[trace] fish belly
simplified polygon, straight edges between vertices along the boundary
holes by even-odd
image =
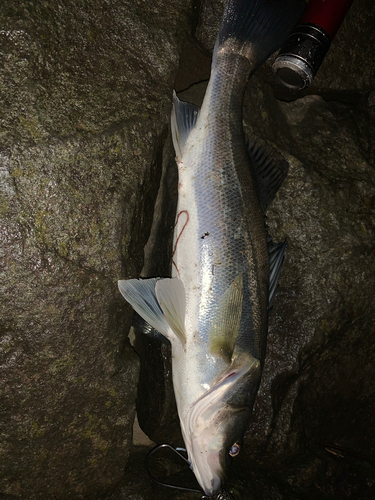
[[[237,161],[246,165],[248,175],[239,175],[231,151],[231,133],[228,121],[223,123],[209,106],[203,106],[195,128],[190,135],[182,158],[178,159],[179,178],[178,191],[178,206],[174,236],[173,275],[180,278],[184,284],[186,295],[186,344],[184,353],[174,353],[174,383],[179,413],[183,413],[193,402],[206,392],[228,367],[228,362],[212,353],[210,332],[225,293],[238,276],[242,275],[244,286],[243,304],[238,344],[241,349],[247,349],[253,355],[260,350],[253,346],[258,342],[266,326],[268,271],[268,262],[264,224],[256,192],[252,183],[245,143],[242,137],[242,148],[237,148]],[[208,88],[207,92],[208,98],[212,90]],[[259,263],[259,255],[263,256]]]

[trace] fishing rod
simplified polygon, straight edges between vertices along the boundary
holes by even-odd
[[[288,88],[295,90],[301,90],[308,87],[311,83],[322,63],[330,47],[331,43],[343,21],[354,0],[310,0],[302,16],[280,51],[273,65],[274,72],[278,81]]]

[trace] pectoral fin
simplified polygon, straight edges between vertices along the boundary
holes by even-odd
[[[234,353],[234,357],[231,364],[226,371],[215,384],[214,387],[221,387],[226,386],[230,389],[226,391],[222,398],[229,406],[240,408],[246,405],[250,410],[254,403],[260,382],[262,369],[260,360],[252,356],[248,353]]]
[[[185,425],[190,431],[197,427],[198,420],[210,421],[215,416],[218,406],[241,410],[246,409],[251,410],[258,390],[261,376],[261,364],[259,360],[250,355],[243,354],[234,357],[234,359],[227,369],[214,381],[211,388],[200,397],[188,411],[186,416]]]
[[[211,354],[218,356],[230,363],[231,361],[240,326],[243,296],[243,278],[241,273],[231,284],[218,305],[216,312],[213,319],[209,335],[210,341],[210,350]]]

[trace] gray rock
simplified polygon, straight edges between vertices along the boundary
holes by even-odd
[[[311,93],[322,92],[335,94],[337,92],[356,93],[373,89],[375,78],[375,70],[373,62],[373,48],[375,41],[375,34],[371,26],[375,13],[374,3],[370,0],[354,2],[336,35],[317,75]]]
[[[372,415],[365,412],[375,395],[369,369],[374,360],[373,342],[375,311],[373,302],[374,268],[372,255],[374,244],[375,157],[370,145],[375,129],[368,110],[361,105],[354,107],[328,102],[317,96],[309,96],[291,103],[272,101],[267,92],[267,103],[262,98],[264,92],[251,86],[250,91],[259,100],[248,108],[252,129],[263,132],[270,131],[269,137],[291,160],[288,177],[267,215],[271,233],[278,239],[288,238],[288,250],[270,323],[266,365],[247,440],[252,457],[275,468],[296,457],[309,463],[310,477],[293,481],[297,485],[316,487],[318,478],[322,490],[334,496],[340,493],[332,485],[340,472],[331,463],[326,449],[330,444],[341,447],[343,457],[360,455],[371,460],[373,450]],[[317,457],[306,459],[306,448],[319,457],[319,465],[312,474],[310,465]],[[359,498],[365,486],[361,483],[350,498]],[[267,120],[262,120],[258,102]]]
[[[178,493],[152,485],[142,466],[148,447],[130,447],[139,364],[126,339],[133,313],[117,292],[116,279],[168,274],[174,204],[173,158],[167,133],[174,76],[178,91],[208,77],[209,59],[224,3],[202,2],[198,24],[198,2],[155,2],[76,3],[1,3],[1,20],[0,217],[1,222],[0,275],[1,392],[0,499],[87,498],[134,499],[191,498],[190,493]],[[288,250],[270,321],[267,357],[262,382],[242,452],[230,473],[227,487],[237,498],[278,499],[366,498],[374,495],[374,347],[373,262],[375,181],[374,176],[374,67],[370,24],[373,2],[355,2],[307,96],[292,102],[278,102],[269,60],[249,84],[245,101],[245,128],[290,161],[289,176],[268,212],[267,223],[276,242],[288,237]],[[134,343],[142,362],[137,408],[140,424],[152,439],[181,442],[171,383],[168,349],[138,335]],[[185,468],[174,463],[165,469],[182,486],[192,480]],[[199,102],[205,89],[201,84],[184,94],[186,99]],[[164,475],[164,463],[160,458],[154,466]]]
[[[195,38],[206,52],[212,54],[219,28],[225,5],[225,0],[219,0],[215,2],[208,0],[203,0],[201,4],[201,8],[199,22],[195,34]]]
[[[30,2],[2,2],[0,9],[1,28],[0,211],[0,317],[1,393],[0,496],[24,499],[92,498],[113,488],[122,475],[131,445],[139,362],[126,339],[131,319],[131,310],[119,295],[116,282],[120,278],[139,276],[143,262],[143,249],[148,237],[161,170],[160,154],[166,136],[174,74],[182,41],[191,28],[187,15],[191,10],[191,3],[181,1],[144,3],[124,2]]]

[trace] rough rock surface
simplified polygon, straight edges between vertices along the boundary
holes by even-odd
[[[373,60],[365,55],[369,49],[364,40],[373,36],[367,21],[368,12],[357,2],[353,6],[336,38],[316,80],[307,92],[286,96],[287,102],[276,100],[281,93],[271,76],[272,58],[250,82],[245,99],[245,128],[287,158],[291,164],[288,178],[268,212],[267,223],[276,242],[288,237],[288,250],[270,322],[267,358],[262,382],[245,442],[245,447],[230,476],[228,486],[239,498],[278,499],[367,498],[374,494],[375,485],[374,456],[375,443],[373,402],[375,396],[372,382],[374,361],[374,266],[373,262],[375,223],[375,152],[373,146],[375,128],[373,111],[375,82]],[[191,86],[192,79],[204,80],[209,71],[208,51],[214,44],[215,16],[221,14],[220,5],[204,1],[195,40],[185,48],[176,82],[177,90],[187,89],[179,97],[200,105],[206,84]],[[144,406],[144,419],[154,438],[166,421],[161,419],[159,429],[152,417]],[[184,494],[156,488],[154,498],[185,498]],[[168,434],[162,433],[162,439],[177,443],[179,436],[171,426]],[[127,489],[123,487],[114,498],[126,498]],[[173,400],[166,398],[166,407],[174,407]],[[365,72],[357,57],[367,61]],[[170,378],[169,368],[165,362],[163,372]],[[147,491],[138,498],[149,498]]]
[[[167,274],[174,209],[173,158],[167,133],[173,81],[178,91],[208,77],[211,51],[224,2],[201,1],[199,24],[197,3],[179,0],[144,2],[18,2],[1,3],[0,231],[0,334],[1,338],[0,449],[0,499],[98,499],[107,496],[111,500],[187,499],[195,496],[152,485],[142,466],[148,448],[130,446],[139,363],[125,338],[131,322],[131,310],[117,293],[116,279]],[[371,54],[374,34],[370,21],[375,15],[374,3],[355,1],[315,81],[306,94],[285,96],[290,102],[282,102],[270,70],[271,58],[250,82],[245,99],[245,128],[290,160],[289,176],[268,212],[268,225],[276,242],[288,237],[288,250],[270,321],[267,356],[262,382],[243,449],[229,477],[228,487],[238,498],[305,500],[374,498],[375,492],[374,342],[375,128],[375,66]],[[171,384],[168,349],[137,335],[134,343],[142,362],[137,408],[140,425],[152,439],[181,444]],[[173,462],[165,467],[177,484],[186,485],[190,481],[184,468]],[[198,85],[183,95],[188,100],[201,100],[205,85]],[[156,459],[153,468],[164,476],[164,461]],[[143,256],[153,219],[155,223]],[[159,180],[164,170],[165,174],[158,194]],[[186,36],[196,27],[195,36]]]
[[[139,276],[143,262],[143,248],[147,240],[161,171],[161,151],[166,135],[174,76],[178,62],[178,52],[185,34],[189,32],[194,11],[192,3],[179,1],[129,2],[58,1],[32,2],[3,1],[0,6],[0,235],[0,498],[41,499],[93,498],[111,489],[120,480],[131,446],[139,361],[126,339],[131,319],[131,310],[122,299],[117,289],[117,279]]]
[[[375,129],[366,100],[354,107],[326,101],[317,96],[308,96],[291,103],[276,102],[265,90],[254,84],[249,88],[248,114],[252,129],[269,140],[287,155],[292,155],[288,178],[267,214],[270,230],[276,239],[288,238],[288,252],[270,322],[267,361],[249,432],[246,439],[250,456],[273,468],[281,468],[296,459],[306,462],[303,471],[291,479],[292,483],[332,497],[358,498],[370,491],[367,481],[374,482],[375,474],[368,467],[356,488],[350,489],[350,476],[362,460],[373,461],[375,444],[373,404],[375,392],[370,373],[375,359],[374,338],[374,266],[373,261],[375,216],[375,156],[371,150]],[[336,451],[340,448],[343,461],[354,458],[351,471],[340,477],[342,464],[331,464]],[[257,107],[263,101],[262,111]]]

